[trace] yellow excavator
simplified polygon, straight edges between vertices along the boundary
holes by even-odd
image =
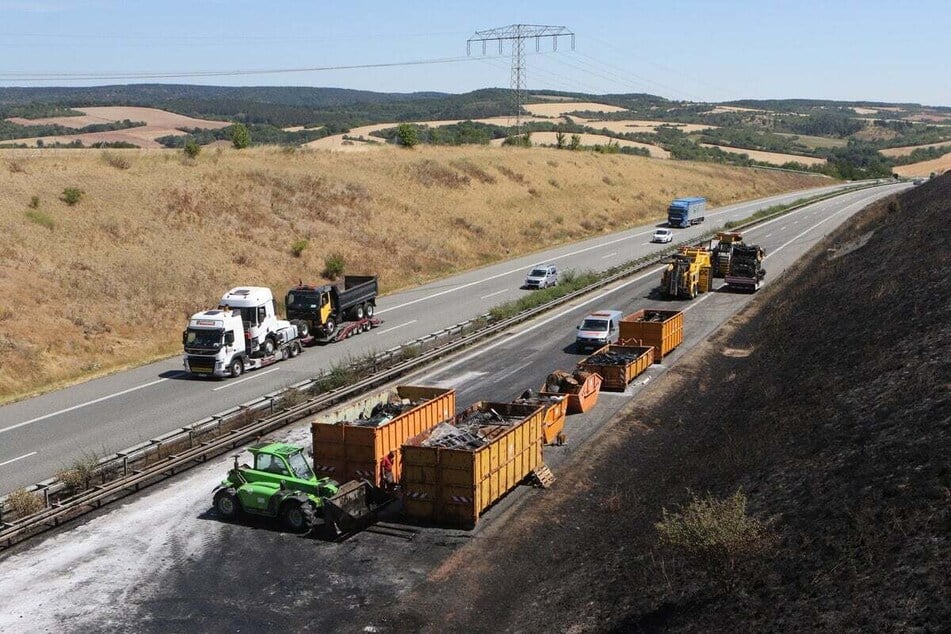
[[[699,294],[712,290],[713,272],[711,261],[711,253],[707,248],[693,247],[681,247],[675,255],[668,262],[663,273],[661,287],[662,295],[667,298],[693,299]]]

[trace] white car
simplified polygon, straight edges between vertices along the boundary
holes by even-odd
[[[546,265],[536,266],[527,276],[524,283],[523,288],[532,289],[539,289],[557,285],[558,281],[558,272],[556,266],[551,263]]]
[[[668,243],[672,242],[673,238],[673,231],[669,229],[663,228],[658,228],[654,233],[652,237],[651,242],[662,243]]]

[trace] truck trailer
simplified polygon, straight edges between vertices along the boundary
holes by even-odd
[[[301,321],[307,324],[312,334],[320,341],[333,341],[374,327],[381,322],[373,317],[378,289],[378,280],[376,276],[345,276],[342,287],[337,285],[306,285],[302,283],[286,292],[285,303],[288,319]]]
[[[685,228],[703,222],[705,218],[706,199],[702,197],[687,197],[673,200],[668,208],[668,226],[673,227]]]

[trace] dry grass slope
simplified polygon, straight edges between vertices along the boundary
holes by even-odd
[[[0,156],[0,289],[6,301],[0,315],[0,401],[38,389],[178,353],[181,327],[189,314],[215,304],[225,289],[246,282],[282,290],[299,279],[315,281],[328,253],[342,253],[350,273],[378,273],[387,291],[514,255],[659,218],[671,198],[688,193],[706,195],[714,206],[828,182],[815,177],[621,156],[539,149],[451,148],[383,149],[368,155],[265,148],[241,151],[222,149],[204,152],[194,161],[172,152],[134,151],[7,152]],[[83,190],[82,200],[71,207],[60,200],[65,187]],[[291,245],[304,238],[310,245],[296,258]],[[123,170],[114,166],[116,155],[124,157]]]

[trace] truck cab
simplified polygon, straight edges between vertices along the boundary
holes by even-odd
[[[244,358],[246,354],[244,326],[241,315],[231,310],[214,309],[193,314],[183,334],[183,343],[185,354],[184,363],[186,370],[194,374],[215,376],[240,375],[244,369]]]
[[[599,348],[618,341],[620,322],[623,316],[622,312],[618,310],[605,310],[589,314],[577,328],[576,341],[576,348],[582,352]]]
[[[219,304],[219,309],[229,309],[240,314],[244,327],[245,347],[249,355],[259,353],[266,356],[274,353],[278,346],[280,339],[278,333],[290,326],[290,322],[278,319],[273,295],[268,287],[235,287],[225,293]]]

